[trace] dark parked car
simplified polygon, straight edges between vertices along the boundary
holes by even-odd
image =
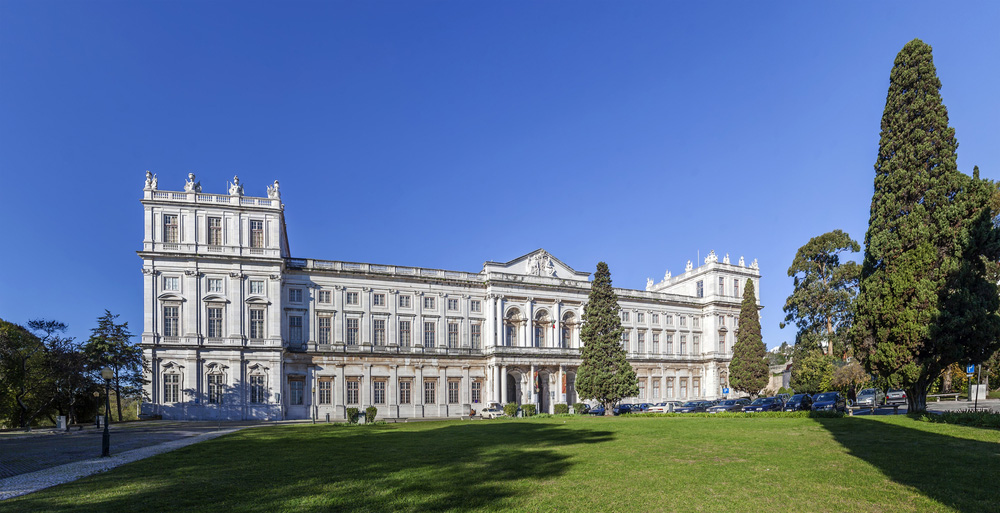
[[[706,401],[689,401],[678,407],[675,407],[674,412],[677,413],[684,413],[705,412],[710,405],[710,402]]]
[[[800,411],[804,410],[806,411],[810,410],[813,402],[812,397],[808,394],[795,394],[784,405],[783,411]]]
[[[612,411],[613,415],[620,415],[630,413],[632,413],[632,409],[633,405],[629,404],[621,404],[613,408]]]
[[[812,408],[811,406],[812,411],[833,411],[846,412],[846,401],[843,395],[838,392],[824,392],[815,396]]]
[[[726,399],[728,400],[723,400],[712,406],[707,409],[708,413],[729,412],[739,412],[743,410],[743,407],[749,405],[750,401],[747,399]]]
[[[893,389],[888,391],[885,398],[885,402],[888,404],[893,404],[897,403],[904,404],[907,402],[907,397],[905,391],[897,389]]]
[[[633,405],[633,411],[631,412],[636,413],[647,412],[652,405],[649,403],[642,403],[638,405]]]
[[[783,403],[779,398],[773,397],[767,397],[763,398],[759,398],[755,400],[749,405],[745,406],[742,411],[747,412],[781,411],[783,407]]]
[[[589,409],[587,413],[592,415],[599,416],[603,416],[605,413],[605,407],[602,405],[597,405]]]

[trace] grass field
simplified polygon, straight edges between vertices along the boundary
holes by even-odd
[[[275,426],[250,429],[121,467],[113,471],[0,504],[4,512],[95,511],[116,513],[150,511],[444,511],[604,511],[813,512],[1000,511],[1000,431],[924,422],[898,417],[820,419],[800,418],[557,418],[517,420],[435,422],[349,427],[322,425]]]

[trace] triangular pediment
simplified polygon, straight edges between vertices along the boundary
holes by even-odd
[[[577,271],[543,249],[539,249],[506,262],[485,262],[484,267],[484,273],[497,272],[530,276],[536,276],[563,279],[568,279],[584,281],[588,280],[590,273]]]

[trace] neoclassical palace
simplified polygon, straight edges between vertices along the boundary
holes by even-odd
[[[149,364],[146,412],[177,419],[345,419],[347,408],[377,406],[380,418],[460,417],[488,402],[535,404],[541,412],[552,412],[554,404],[579,402],[573,383],[580,361],[580,322],[590,286],[589,273],[578,271],[541,249],[506,262],[486,262],[479,273],[290,257],[278,181],[267,187],[266,197],[246,196],[236,176],[225,194],[205,194],[191,174],[181,191],[159,190],[156,176],[147,173],[143,199],[145,222],[143,246],[144,302],[143,350]],[[760,291],[757,261],[733,263],[711,252],[697,268],[689,260],[683,273],[647,283],[644,290],[617,288],[625,332],[622,342],[639,379],[639,401],[720,397],[726,381],[744,284],[750,278]]]

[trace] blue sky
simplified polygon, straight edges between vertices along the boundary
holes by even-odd
[[[793,328],[779,329],[784,301],[793,288],[786,272],[797,248],[814,236],[840,227],[861,242],[867,225],[880,120],[893,58],[915,36],[932,45],[945,103],[959,141],[959,167],[968,173],[977,164],[985,177],[1000,179],[1000,95],[1000,4],[993,2],[932,3],[914,2],[404,2],[0,2],[0,231],[0,318],[20,323],[39,317],[63,320],[83,340],[105,308],[122,315],[136,334],[142,331],[140,243],[142,239],[141,189],[145,170],[157,172],[161,189],[181,189],[187,172],[195,172],[207,192],[223,193],[226,180],[237,173],[251,195],[265,195],[265,185],[280,179],[293,256],[478,271],[485,260],[506,261],[542,246],[576,269],[592,272],[598,261],[608,261],[615,286],[639,288],[711,250],[761,262],[763,335],[769,348],[794,339]]]

